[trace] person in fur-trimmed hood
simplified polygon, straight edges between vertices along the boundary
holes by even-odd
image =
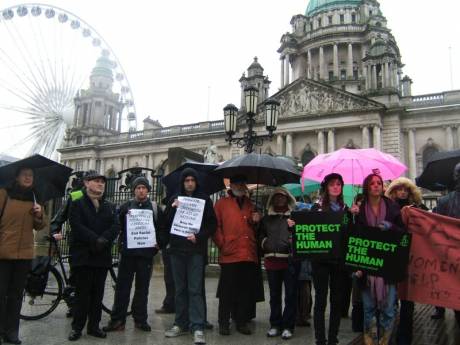
[[[405,206],[415,206],[427,210],[427,208],[422,203],[422,196],[420,191],[418,187],[409,179],[405,177],[400,177],[392,181],[385,192],[385,196],[399,204],[401,208]]]
[[[267,204],[267,213],[261,221],[260,234],[260,239],[261,247],[264,253],[266,270],[268,279],[270,294],[270,328],[267,333],[267,337],[273,337],[281,335],[282,339],[291,339],[295,326],[296,317],[297,293],[297,280],[300,266],[300,262],[295,262],[292,258],[291,251],[292,233],[287,221],[295,207],[296,202],[294,198],[288,191],[283,188],[276,188],[269,197]],[[285,305],[282,313],[282,287],[283,283],[285,287]]]

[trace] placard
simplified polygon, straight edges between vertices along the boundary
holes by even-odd
[[[200,230],[202,221],[205,204],[205,200],[196,198],[184,197],[178,196],[179,205],[176,211],[171,229],[171,233],[180,236],[187,237],[193,234],[197,234]]]
[[[126,215],[127,246],[128,249],[145,248],[152,248],[157,244],[155,228],[153,218],[153,211],[148,209],[130,209]]]
[[[394,282],[402,281],[406,275],[411,241],[411,234],[404,232],[385,230],[375,227],[362,226],[355,224],[351,225],[344,238],[345,248],[344,257],[345,265],[354,271],[359,270],[363,271],[375,276],[379,276]]]
[[[328,259],[336,259],[340,257],[342,245],[342,236],[343,228],[347,226],[349,220],[347,214],[343,212],[317,212],[295,211],[290,215],[295,222],[293,237],[293,252],[295,257],[302,257]]]

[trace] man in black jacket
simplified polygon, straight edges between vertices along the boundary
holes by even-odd
[[[164,217],[163,213],[156,203],[149,200],[148,194],[152,189],[146,177],[137,177],[132,184],[134,195],[133,199],[125,203],[120,207],[119,218],[121,227],[120,246],[121,256],[118,271],[118,278],[116,287],[114,304],[109,324],[102,329],[107,332],[124,330],[127,311],[130,298],[130,293],[134,276],[136,276],[135,291],[132,303],[132,312],[135,323],[135,327],[143,331],[150,332],[151,328],[147,321],[147,315],[148,295],[154,255],[158,252],[158,248],[165,242],[164,225]],[[150,238],[155,233],[155,241],[146,241],[142,243],[134,243],[127,238],[133,239],[133,231],[137,232],[150,233]],[[130,223],[134,218],[134,209],[144,220],[141,225],[137,225],[134,229]]]
[[[216,218],[211,200],[209,196],[199,191],[197,175],[195,169],[187,168],[181,174],[181,192],[170,200],[165,211],[167,220],[167,228],[171,229],[179,202],[179,197],[186,197],[204,200],[205,202],[200,228],[198,232],[184,236],[171,233],[169,241],[170,248],[172,269],[176,291],[175,298],[175,309],[176,313],[174,326],[165,333],[165,337],[176,337],[188,333],[189,329],[194,333],[194,344],[206,344],[203,331],[205,320],[204,302],[202,291],[205,257],[207,249],[208,239],[216,231]]]
[[[69,218],[71,228],[70,239],[70,252],[75,282],[76,298],[73,314],[72,330],[68,338],[71,342],[77,340],[82,336],[82,331],[88,318],[87,334],[99,338],[105,338],[107,334],[99,328],[102,310],[102,301],[107,273],[112,263],[112,244],[119,231],[119,224],[114,205],[103,198],[106,177],[91,169],[84,176],[85,187],[82,191],[81,197],[72,202]]]

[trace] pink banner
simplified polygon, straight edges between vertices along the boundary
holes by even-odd
[[[406,300],[460,310],[460,219],[443,216],[411,207],[405,207],[402,211],[403,219],[408,229],[412,234],[412,242],[409,261],[407,281],[399,285],[399,297]]]

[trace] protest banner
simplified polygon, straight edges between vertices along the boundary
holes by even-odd
[[[400,285],[398,291],[400,298],[420,303],[460,310],[460,219],[452,218],[410,207],[405,207],[402,211],[403,219],[409,231],[412,235],[412,244],[408,268],[408,279]]]
[[[360,270],[375,276],[379,276],[394,282],[402,281],[405,278],[411,241],[411,235],[407,233],[387,230],[381,230],[381,228],[364,226],[352,224],[346,234],[344,242],[345,248],[344,263],[352,271]]]
[[[198,198],[184,197],[179,196],[178,199],[179,203],[173,222],[171,229],[171,233],[180,236],[187,237],[191,235],[199,232],[201,225],[205,204],[205,200],[199,199]]]
[[[340,258],[342,243],[341,241],[343,228],[347,226],[348,222],[348,217],[346,213],[340,212],[309,212],[300,211],[296,212],[292,212],[291,216],[296,224],[294,228],[293,239],[293,252],[294,256],[299,257],[318,258],[327,259]]]
[[[146,209],[130,209],[126,216],[127,234],[127,249],[144,248],[152,248],[157,244],[156,235],[153,219],[153,211]]]

